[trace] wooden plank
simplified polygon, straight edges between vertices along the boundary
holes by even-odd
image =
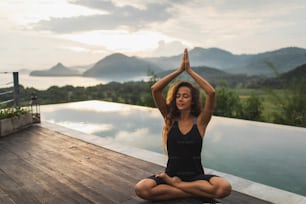
[[[264,200],[251,196],[234,191],[233,191],[230,196],[226,197],[227,198],[222,199],[222,203],[225,204],[237,203],[252,204],[271,204],[271,202],[268,202]]]
[[[82,170],[80,166],[75,166],[73,162],[61,156],[63,154],[56,153],[46,149],[46,151],[42,151],[38,148],[35,148],[35,152],[31,152],[31,157],[27,157],[23,159],[25,159],[34,166],[36,166],[46,173],[52,176],[52,179],[46,179],[42,178],[43,180],[47,180],[50,184],[55,183],[51,181],[60,181],[53,185],[53,193],[57,194],[61,197],[66,197],[71,194],[73,194],[67,199],[70,200],[77,199],[78,202],[83,203],[89,203],[81,198],[77,198],[79,195],[74,195],[71,189],[79,193],[79,189],[82,190],[87,190],[84,192],[94,194],[91,192],[89,192],[88,184],[91,176],[88,174],[81,174]],[[24,155],[28,155],[26,151],[22,151],[19,149],[18,153],[21,157]],[[108,199],[104,199],[106,203],[112,203],[112,201]],[[103,197],[99,196],[99,201],[103,200]],[[94,182],[98,181],[96,178],[91,180],[95,181]],[[19,143],[14,145],[16,146],[20,145],[20,140]],[[101,190],[100,186],[95,189]],[[35,172],[36,175],[40,173],[39,172]],[[104,181],[101,179],[100,183]],[[67,203],[67,201],[61,203]],[[105,185],[102,187],[105,188]]]
[[[97,152],[97,146],[90,144],[84,142],[82,145],[78,144],[78,146],[74,143],[72,143],[70,138],[71,146],[69,149],[74,149],[74,151],[70,151],[70,154],[74,154],[77,151],[81,153],[85,159],[97,158],[98,160],[97,162],[101,161],[110,163],[112,167],[113,164],[119,163],[120,167],[124,167],[128,168],[133,171],[134,170],[138,171],[139,170],[143,170],[146,172],[156,173],[155,169],[158,170],[162,170],[163,168],[158,166],[157,167],[152,169],[152,166],[156,167],[155,166],[147,162],[139,160],[134,159],[131,161],[135,162],[137,162],[132,165],[129,165],[131,164],[126,162],[132,158],[130,157],[126,157],[126,155],[115,153],[115,155],[113,151],[98,147],[99,152],[98,150]],[[91,155],[87,155],[88,153],[96,155],[96,157],[95,157]],[[51,134],[47,132],[46,134]],[[135,173],[137,172],[132,172]]]
[[[0,186],[0,203],[7,204],[15,204],[15,202],[11,199],[9,195],[2,190]],[[2,181],[1,178],[1,174],[0,177],[0,181]]]
[[[66,186],[59,182],[53,177],[51,177],[38,169],[34,166],[29,164],[25,161],[21,159],[17,159],[8,161],[3,165],[2,170],[7,176],[13,180],[17,184],[11,189],[15,190],[21,187],[30,190],[27,192],[27,196],[32,196],[34,200],[38,200],[40,204],[41,203],[75,203],[74,199],[75,200],[86,201],[85,199],[80,196],[76,195]],[[9,184],[1,187],[6,191],[10,191]],[[64,198],[71,194],[73,194],[66,199]]]
[[[91,144],[64,135],[55,131],[43,128],[38,126],[34,126],[14,135],[0,139],[0,203],[108,203],[151,203],[137,197],[134,192],[134,186],[137,181],[145,177],[164,170],[163,167]],[[269,203],[249,196],[234,191],[229,197],[222,199],[222,203]],[[209,203],[208,201],[190,198],[184,199],[154,203],[172,204],[177,203]]]
[[[82,180],[82,182],[87,184],[88,185],[98,185],[97,188],[100,189],[104,187],[105,191],[112,190],[108,194],[116,192],[121,190],[121,192],[119,196],[117,194],[116,198],[122,197],[122,195],[127,194],[129,197],[131,192],[126,193],[126,188],[124,187],[128,184],[114,173],[114,170],[118,170],[116,169],[106,169],[99,167],[99,164],[95,163],[95,165],[92,161],[86,160],[80,160],[72,161],[73,159],[71,158],[79,158],[83,155],[72,155],[71,151],[67,152],[61,152],[61,154],[63,154],[68,157],[64,158],[61,158],[62,160],[61,164],[55,163],[55,166],[60,167],[59,169],[65,169],[65,173],[74,174],[78,173],[78,175],[69,175],[72,177],[83,178],[87,178]],[[93,184],[92,180],[95,181],[103,181],[103,186],[98,186],[101,184]],[[86,171],[81,170],[81,172],[77,169],[81,169],[82,167],[86,167]],[[81,173],[84,173],[85,171],[86,175],[81,175]],[[116,182],[116,186],[114,186],[114,179]],[[74,169],[73,172],[70,172],[70,169]],[[51,164],[55,162],[47,162]],[[123,197],[124,200],[127,197]],[[117,187],[118,184],[120,188]],[[76,149],[78,148],[74,148],[72,149]],[[109,166],[111,165],[106,165]]]
[[[141,172],[145,175],[148,176],[154,173],[162,171],[163,169],[162,167],[152,168],[153,164],[147,165],[149,163],[124,155],[112,152],[113,151],[106,150],[102,148],[98,148],[99,151],[97,151],[97,146],[90,144],[86,144],[84,145],[78,145],[78,146],[74,144],[70,147],[65,149],[61,153],[72,159],[78,158],[78,161],[83,163],[83,165],[86,165],[88,170],[93,170],[93,173],[97,171],[96,167],[103,166],[103,170],[111,171],[113,174],[118,175],[126,179],[130,179],[131,175],[133,177],[132,182],[135,183],[134,175]],[[48,147],[44,147],[45,150],[53,144],[48,144]],[[95,150],[91,149],[95,147]],[[122,168],[125,171],[121,171]]]
[[[34,197],[32,195],[29,190],[25,187],[24,188],[23,184],[15,180],[8,175],[4,172],[3,172],[2,168],[1,168],[0,175],[0,188],[2,192],[9,196],[8,200],[12,201],[14,203],[39,203],[39,201]],[[3,164],[3,163],[1,163],[1,167],[4,165]]]
[[[100,193],[93,190],[83,183],[85,181],[77,178],[73,178],[70,174],[65,172],[65,171],[60,170],[60,168],[55,165],[50,165],[50,161],[45,161],[41,162],[35,159],[32,160],[28,162],[30,162],[34,165],[38,165],[40,170],[44,171],[46,175],[47,174],[52,177],[60,183],[56,185],[52,188],[56,188],[56,186],[61,186],[65,188],[66,187],[72,191],[77,193],[88,200],[87,203],[90,201],[94,203],[100,202],[103,201],[103,203],[115,203],[110,199],[108,199]],[[68,192],[62,192],[60,196],[65,197],[67,193]]]

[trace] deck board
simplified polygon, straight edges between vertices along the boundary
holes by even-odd
[[[135,195],[133,187],[136,182],[143,178],[158,172],[162,172],[164,167],[132,157],[73,138],[52,130],[36,125],[19,132],[5,137],[0,138],[0,203],[29,203],[33,204],[38,203],[104,203],[122,203],[126,204],[133,203],[150,203],[139,198]],[[269,203],[234,191],[230,196],[220,201],[224,203]],[[192,198],[163,202],[154,202],[157,203],[202,203],[204,202]]]

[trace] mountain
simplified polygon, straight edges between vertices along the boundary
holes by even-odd
[[[306,63],[306,49],[299,48],[293,47],[285,48],[269,52],[266,52],[255,55],[249,55],[249,59],[245,61],[245,64],[239,68],[236,68],[238,72],[244,72],[248,74],[259,74],[272,76],[274,75],[274,71],[271,65],[275,68],[278,73],[284,73],[290,71],[296,67]]]
[[[288,72],[284,73],[279,76],[279,78],[283,79],[287,81],[294,80],[299,80],[306,79],[306,64],[302,64],[304,65],[299,66],[296,68]]]
[[[221,71],[228,73],[249,76],[259,75],[267,77],[274,77],[275,70],[279,73],[285,73],[303,64],[306,64],[306,49],[294,47],[289,47],[267,52],[255,54],[243,54],[237,55],[222,49],[216,48],[206,48],[196,47],[189,51],[189,56],[191,67],[200,67],[215,68]],[[30,75],[35,76],[73,76],[80,75],[88,77],[100,78],[110,80],[120,81],[144,79],[150,73],[156,73],[168,70],[172,70],[178,68],[180,64],[183,52],[182,54],[169,57],[141,58],[139,57],[129,57],[123,54],[117,53],[107,56],[94,64],[85,66],[73,67],[68,68],[60,63],[48,70],[31,72]]]
[[[136,57],[129,57],[125,55],[119,53],[115,53],[104,58],[97,62],[93,67],[88,70],[84,72],[83,76],[90,77],[101,78],[105,78],[113,80],[122,80],[142,78],[148,76],[149,73],[153,72],[156,73],[162,70],[156,65],[143,59]]]
[[[196,47],[189,51],[189,55],[190,63],[192,67],[201,66],[214,67],[219,69],[230,73],[234,73],[250,75],[266,75],[273,76],[274,71],[271,65],[275,67],[279,73],[287,72],[300,65],[306,63],[306,49],[294,47],[283,48],[278,50],[256,54],[246,54],[236,55],[224,50],[217,48],[210,48],[206,49],[204,48]],[[166,70],[169,69],[173,69],[178,67],[180,63],[182,55],[179,55],[170,57],[150,58],[147,58],[147,60],[161,67]]]
[[[198,47],[195,47],[195,48],[189,51],[189,57],[192,68],[193,67],[199,66],[214,67],[224,70],[231,66],[230,64],[236,63],[237,57],[229,52],[218,48],[211,48],[207,49]],[[183,52],[182,54],[170,57],[151,58],[147,58],[147,60],[152,62],[156,64],[166,70],[171,68],[172,69],[177,68],[180,64],[182,57]]]
[[[33,76],[80,76],[79,72],[76,71],[68,68],[63,65],[62,63],[59,63],[47,70],[43,70],[35,71],[30,72],[30,75]]]
[[[230,74],[218,69],[204,66],[200,66],[198,67],[193,67],[193,70],[197,73],[202,76],[205,76],[205,78],[221,78],[231,76],[231,74]],[[159,78],[161,78],[169,74],[175,70],[176,69],[170,69],[172,70],[168,70],[157,73],[156,76]],[[183,77],[188,76],[190,76],[185,72],[183,72],[182,75]]]
[[[275,77],[267,78],[268,79],[263,79],[256,83],[251,85],[251,88],[265,87],[270,88],[285,88],[290,86],[292,84],[290,83],[295,83],[297,82],[303,84],[303,86],[306,86],[306,64],[302,64],[304,65],[299,66],[292,70],[281,74]]]
[[[258,79],[262,77],[254,76],[249,76],[242,74],[231,74],[221,70],[214,68],[202,66],[198,66],[200,67],[193,67],[193,70],[198,74],[203,77],[207,80],[214,86],[225,86],[234,88],[237,87],[243,87],[258,80]],[[160,78],[165,76],[174,71],[175,70],[167,70],[156,74],[156,76]],[[184,72],[177,78],[180,80],[188,80],[191,78],[188,74]]]

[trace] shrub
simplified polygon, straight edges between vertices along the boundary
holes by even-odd
[[[16,107],[12,107],[10,108],[6,108],[0,109],[0,119],[10,118],[15,117],[17,117],[21,115],[29,112],[30,111],[24,108]]]

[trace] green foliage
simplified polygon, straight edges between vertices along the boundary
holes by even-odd
[[[260,98],[254,95],[251,95],[250,97],[246,99],[246,102],[243,108],[243,113],[241,117],[243,119],[252,120],[261,121],[262,119],[263,104],[262,103]]]
[[[305,106],[306,102],[306,79],[304,74],[306,71],[306,66],[305,64],[298,67],[294,70],[290,72],[283,74],[279,74],[277,70],[272,63],[268,63],[268,65],[274,72],[278,79],[279,77],[278,83],[282,82],[282,85],[284,92],[283,94],[280,94],[274,90],[268,89],[268,91],[272,97],[270,101],[273,101],[275,107],[272,113],[273,122],[276,123],[288,125],[292,125],[297,126],[306,127],[306,110]]]
[[[303,127],[306,127],[306,110],[305,106],[306,102],[306,92],[305,79],[301,80],[292,80],[290,86],[285,90],[284,94],[279,94],[276,92],[270,91],[271,95],[276,107],[274,110],[273,115],[274,120],[273,122],[281,124],[291,125]]]
[[[224,87],[216,87],[216,106],[214,115],[227,117],[276,123],[297,126],[306,127],[306,112],[305,108],[306,100],[306,91],[305,80],[294,80],[287,89],[269,89],[232,89]],[[81,87],[65,86],[63,87],[53,86],[45,90],[37,90],[33,88],[25,88],[20,85],[20,106],[28,106],[30,100],[32,95],[37,96],[37,101],[39,105],[48,104],[53,104],[78,101],[95,100],[99,100],[137,105],[141,106],[156,107],[151,94],[151,87],[157,80],[156,76],[152,75],[150,81],[134,81],[121,83],[115,82],[88,87]],[[14,111],[3,109],[1,114],[7,117]],[[165,95],[167,91],[165,88]],[[204,93],[203,100],[205,100]]]
[[[0,119],[4,119],[8,118],[17,117],[24,114],[30,112],[27,109],[18,107],[14,108],[16,107],[12,107],[10,108],[1,108],[0,111]]]
[[[214,114],[220,116],[228,117],[237,118],[241,117],[242,113],[242,106],[238,95],[232,91],[223,87],[221,89],[217,89],[216,94],[216,108]]]
[[[142,81],[136,82],[134,81],[121,83],[117,82],[113,82],[106,84],[100,84],[95,86],[85,87],[81,87],[65,86],[63,87],[53,86],[44,91],[36,90],[32,88],[20,88],[21,97],[24,104],[22,105],[27,105],[32,95],[37,96],[39,105],[48,104],[52,104],[69,102],[89,100],[101,100],[113,102],[117,102],[136,105],[149,106],[154,106],[154,102],[151,95],[151,91],[150,86],[155,82],[151,80],[147,82]]]

